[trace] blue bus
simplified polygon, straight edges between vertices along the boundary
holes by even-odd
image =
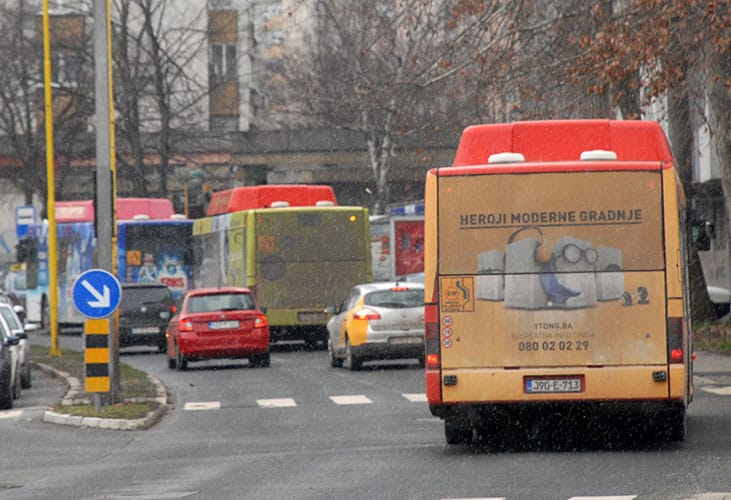
[[[117,202],[117,277],[121,283],[160,282],[169,287],[175,299],[180,298],[192,285],[192,221],[174,212],[171,201],[165,199],[119,198]],[[56,202],[57,242],[58,323],[67,327],[83,323],[83,317],[73,304],[72,287],[79,274],[96,266],[96,238],[94,228],[94,209],[92,200]],[[24,250],[21,257],[26,266],[26,303],[27,321],[40,324],[42,328],[48,327],[50,319],[49,276],[49,256],[47,240],[48,221],[30,225],[22,243]]]

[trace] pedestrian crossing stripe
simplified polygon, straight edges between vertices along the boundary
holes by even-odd
[[[256,401],[258,405],[263,408],[277,408],[292,407],[296,407],[297,405],[294,399],[290,398],[277,398],[275,399],[260,399]]]
[[[705,387],[700,387],[701,390],[718,395],[726,396],[731,395],[731,386],[715,387],[709,387],[703,386]]]
[[[219,401],[215,401],[211,402],[189,402],[185,403],[184,410],[194,411],[199,410],[217,410],[221,408],[221,405]]]
[[[373,401],[363,395],[345,395],[341,396],[331,396],[330,398],[335,404],[340,405],[370,404]]]

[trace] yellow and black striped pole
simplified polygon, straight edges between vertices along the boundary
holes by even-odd
[[[86,319],[84,323],[85,351],[85,388],[87,393],[108,393],[110,390],[110,375],[109,371],[110,351],[110,343],[111,321],[109,317],[102,319]]]

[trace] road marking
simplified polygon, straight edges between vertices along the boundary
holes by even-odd
[[[201,410],[217,410],[221,408],[221,405],[219,401],[212,402],[191,402],[185,403],[184,410],[194,411]]]
[[[16,418],[21,416],[23,412],[23,410],[11,410],[7,411],[4,411],[0,412],[0,417],[1,419],[5,419]]]
[[[694,385],[715,385],[716,383],[713,379],[697,375],[693,375],[693,381]]]
[[[571,497],[567,500],[632,500],[638,497],[635,495],[624,495],[622,496],[579,496]]]
[[[346,395],[342,396],[331,396],[330,398],[335,404],[340,405],[370,404],[372,401],[364,395]]]
[[[720,395],[726,396],[731,395],[731,386],[717,387],[707,387],[703,386],[705,387],[700,387],[701,390],[715,394]]]
[[[412,402],[426,402],[427,400],[425,393],[403,393],[402,396],[408,400]]]
[[[290,398],[276,398],[274,399],[260,399],[256,401],[258,405],[263,408],[275,408],[292,407],[296,407],[297,405],[294,399]]]

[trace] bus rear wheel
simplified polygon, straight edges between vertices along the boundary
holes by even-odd
[[[449,419],[444,422],[446,443],[450,445],[463,445],[472,443],[473,433],[473,428],[460,421]]]

